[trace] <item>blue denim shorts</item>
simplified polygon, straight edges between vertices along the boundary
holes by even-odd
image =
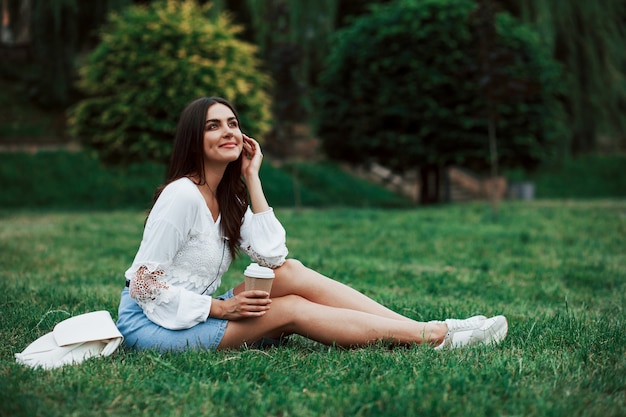
[[[118,314],[117,327],[124,337],[124,345],[138,350],[153,349],[162,352],[177,352],[189,350],[213,350],[217,348],[224,334],[228,320],[211,318],[188,329],[171,330],[158,325],[150,320],[144,313],[141,307],[130,297],[128,287],[122,291]],[[233,297],[233,289],[216,298],[221,299],[228,299]]]

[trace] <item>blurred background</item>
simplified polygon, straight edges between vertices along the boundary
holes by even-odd
[[[187,103],[198,96],[222,96],[233,102],[241,114],[243,130],[262,141],[267,159],[262,172],[270,201],[276,206],[327,206],[331,205],[395,207],[480,200],[555,198],[626,198],[626,3],[619,0],[592,2],[584,0],[220,0],[209,1],[157,0],[1,0],[0,90],[0,208],[108,209],[149,206],[153,190],[162,180],[178,116]]]

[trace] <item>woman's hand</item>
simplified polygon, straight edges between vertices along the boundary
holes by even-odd
[[[243,147],[242,170],[242,175],[246,178],[253,176],[258,175],[261,166],[263,155],[259,143],[255,140],[244,134],[243,135]]]
[[[269,206],[263,192],[259,172],[263,156],[261,150],[260,146],[257,141],[244,134],[243,139],[242,174],[246,183],[250,197],[252,209],[254,213],[260,213],[269,210]]]
[[[246,318],[257,317],[263,316],[270,307],[271,301],[267,292],[258,290],[253,290],[249,291],[244,291],[226,300],[220,300],[216,299],[212,300],[211,309],[209,316],[211,317],[229,320],[238,320]]]

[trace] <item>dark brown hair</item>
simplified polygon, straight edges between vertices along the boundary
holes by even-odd
[[[208,109],[214,104],[219,103],[231,108],[239,124],[239,117],[233,105],[223,98],[215,97],[202,97],[191,102],[182,112],[177,127],[176,134],[165,183],[156,190],[153,201],[153,205],[168,184],[183,177],[199,175],[199,185],[205,184],[204,171],[204,134]],[[237,160],[228,164],[223,177],[218,186],[216,193],[217,200],[220,208],[222,233],[228,240],[228,244],[232,259],[236,258],[239,251],[240,231],[244,215],[249,203],[249,199],[246,187],[241,177],[242,153]]]

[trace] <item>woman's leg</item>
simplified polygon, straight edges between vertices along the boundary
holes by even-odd
[[[434,322],[426,323],[418,322],[407,319],[400,320],[347,308],[341,308],[315,303],[299,295],[273,296],[271,308],[262,317],[233,321],[229,322],[224,335],[219,345],[218,349],[237,348],[245,343],[250,344],[270,335],[290,334],[295,333],[328,345],[335,344],[346,347],[364,346],[380,340],[384,340],[399,344],[424,343],[438,344],[442,342],[448,329],[447,324]]]
[[[274,270],[276,277],[272,286],[271,299],[288,295],[298,295],[314,303],[332,307],[354,310],[378,316],[398,320],[413,321],[383,306],[356,290],[306,267],[299,261],[289,258],[282,266]],[[243,284],[235,289],[236,294],[243,290]]]

